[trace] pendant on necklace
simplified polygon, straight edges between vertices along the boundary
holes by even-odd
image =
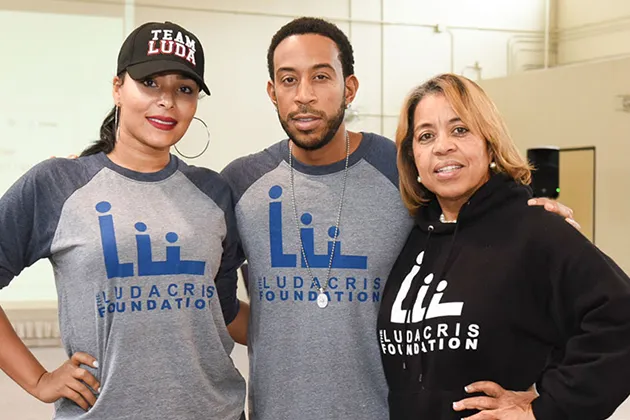
[[[319,295],[317,299],[317,305],[321,308],[323,309],[324,308],[328,305],[329,300],[326,294],[321,291],[320,291]]]

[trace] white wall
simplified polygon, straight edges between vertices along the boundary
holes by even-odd
[[[202,100],[197,114],[211,127],[212,143],[206,155],[189,163],[219,170],[238,156],[257,151],[285,137],[264,89],[267,81],[266,52],[271,36],[285,23],[297,16],[314,15],[330,19],[349,35],[355,51],[356,71],[361,86],[352,110],[359,111],[359,118],[350,123],[351,128],[393,136],[400,105],[406,93],[415,85],[440,72],[454,71],[475,78],[501,77],[512,71],[541,64],[545,0],[443,0],[439,2],[428,0],[321,0],[317,2],[288,0],[135,0],[103,0],[96,2],[81,0],[23,0],[19,2],[0,0],[0,11],[27,11],[41,13],[22,25],[34,43],[18,43],[22,56],[9,67],[0,68],[0,86],[13,87],[9,94],[1,90],[4,104],[22,103],[31,120],[36,125],[51,118],[65,129],[37,139],[30,131],[6,128],[18,111],[9,106],[0,115],[0,148],[4,153],[5,163],[19,155],[20,167],[2,173],[0,193],[29,166],[53,155],[62,156],[77,152],[97,137],[100,121],[112,103],[109,88],[114,72],[117,51],[124,36],[134,27],[148,20],[171,20],[191,29],[202,40],[207,56],[206,78],[213,95]],[[52,301],[56,298],[46,261],[41,268],[29,270],[0,294],[0,302]],[[205,143],[200,126],[195,126],[178,147],[186,154],[196,154]],[[54,27],[71,38],[66,42],[57,42],[51,31]],[[0,24],[0,36],[6,40],[16,36]],[[54,23],[59,13],[69,18],[63,26]],[[101,17],[119,25],[113,29],[101,22]],[[79,57],[80,69],[68,64]],[[37,71],[38,78],[20,68]],[[41,49],[45,49],[47,60],[41,60]],[[41,109],[51,112],[42,116]],[[479,70],[472,69],[476,62]]]
[[[36,163],[55,155],[65,156],[78,151],[93,137],[109,105],[111,96],[108,80],[115,71],[115,61],[111,57],[118,53],[115,43],[122,42],[122,19],[109,16],[88,16],[0,10],[0,37],[5,55],[0,66],[0,125],[0,193],[4,193],[20,175]],[[48,261],[42,260],[27,269],[18,279],[0,293],[0,301],[11,304],[17,302],[21,307],[24,300],[42,302],[56,299],[55,286],[51,275],[52,270]]]
[[[558,64],[567,64],[623,55],[630,55],[630,0],[557,0],[557,20]]]

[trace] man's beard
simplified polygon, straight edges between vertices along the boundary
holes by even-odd
[[[279,119],[283,129],[295,145],[303,150],[312,151],[320,149],[330,143],[344,120],[345,114],[345,98],[336,114],[331,118],[327,120],[326,128],[323,136],[318,139],[309,141],[300,139],[300,136],[309,134],[309,132],[301,132],[297,130],[291,130],[288,122],[291,118],[291,113],[284,121],[279,115]],[[311,109],[307,106],[302,106],[298,112],[292,113],[296,115],[301,114],[312,114],[322,118],[326,115]]]

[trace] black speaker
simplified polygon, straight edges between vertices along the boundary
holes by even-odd
[[[546,197],[555,199],[558,198],[560,192],[559,183],[559,148],[555,147],[540,147],[527,150],[527,156],[529,161],[534,167],[532,174],[532,183],[533,193],[535,197]]]

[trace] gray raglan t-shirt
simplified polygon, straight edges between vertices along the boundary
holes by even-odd
[[[225,327],[239,311],[236,293],[236,270],[240,264],[231,190],[218,174],[207,169],[189,166],[172,155],[167,167],[156,173],[142,174],[117,166],[102,153],[74,160],[54,159],[38,164],[16,182],[0,200],[0,287],[4,287],[26,267],[43,258],[48,258],[53,266],[58,296],[61,337],[68,356],[79,351],[93,355],[101,366],[97,369],[86,367],[102,384],[95,407],[86,413],[71,400],[61,399],[56,404],[55,419],[182,419],[238,419],[243,411],[246,384],[229,357],[234,344]]]
[[[248,264],[251,317],[248,342],[250,359],[249,408],[251,420],[332,420],[382,420],[388,418],[387,389],[375,334],[378,309],[386,278],[412,226],[412,222],[400,199],[396,163],[396,150],[393,142],[375,134],[363,133],[363,140],[350,157],[347,185],[328,292],[330,303],[324,310],[316,305],[317,294],[301,255],[298,238],[300,234],[314,276],[325,281],[332,245],[344,175],[345,160],[328,166],[308,166],[294,160],[296,219],[293,207],[288,160],[288,141],[282,141],[259,153],[238,159],[221,172],[235,192],[237,224]]]

